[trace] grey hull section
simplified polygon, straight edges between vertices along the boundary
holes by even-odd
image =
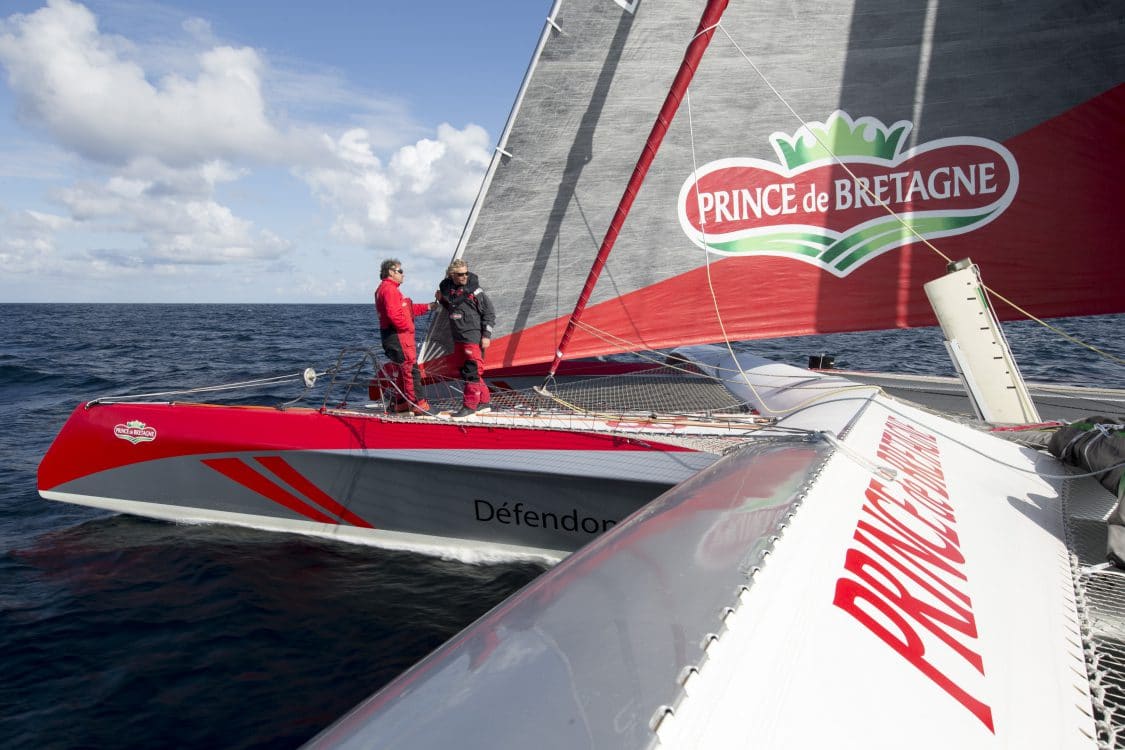
[[[802,499],[806,484],[829,454],[823,444],[776,441],[759,443],[723,460],[662,496],[619,526],[528,586],[386,689],[353,710],[311,743],[312,748],[432,748],[465,746],[499,748],[646,747],[651,740],[650,722],[664,706],[673,705],[684,667],[702,662],[709,634],[720,630],[724,609],[738,598],[740,588]]]
[[[571,454],[567,452],[426,452],[394,451],[384,455],[372,451],[274,452],[256,451],[251,453],[175,457],[109,469],[54,487],[48,497],[142,515],[188,522],[219,522],[337,537],[351,541],[397,541],[406,546],[491,545],[564,554],[586,543],[674,484],[714,461],[713,455],[698,453]],[[279,461],[289,468],[280,475],[269,469]],[[603,475],[616,469],[619,479]]]

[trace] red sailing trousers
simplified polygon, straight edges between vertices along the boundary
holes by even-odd
[[[483,352],[478,344],[455,342],[455,365],[459,368],[464,384],[463,406],[475,409],[490,402],[490,395],[487,387],[483,381],[484,371]]]

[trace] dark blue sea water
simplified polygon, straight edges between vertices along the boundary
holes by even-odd
[[[242,529],[174,525],[41,500],[36,493],[35,469],[55,434],[77,402],[101,395],[226,383],[330,366],[342,347],[372,346],[377,335],[370,306],[0,305],[0,748],[291,748],[299,745],[543,570],[532,563],[473,564]],[[938,332],[926,330],[853,334],[754,343],[751,348],[767,356],[802,365],[810,354],[834,353],[838,367],[952,374]],[[1011,326],[1010,340],[1027,378],[1125,386],[1125,372],[1031,324]],[[1062,321],[1069,332],[1105,348],[1118,349],[1125,316]],[[269,390],[279,400],[296,392],[289,386]]]

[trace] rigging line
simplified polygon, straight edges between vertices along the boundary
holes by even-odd
[[[756,64],[730,35],[720,23],[719,28],[738,52],[781,103],[843,170],[851,177],[870,200],[882,209],[920,242],[933,251],[947,263],[953,263],[951,258],[920,234],[886,203],[860,182],[858,177],[847,164],[836,153],[808,124],[806,120],[795,110],[784,96],[779,92]]]
[[[1060,479],[1067,480],[1092,477],[1110,472],[1125,466],[1125,460],[1109,467],[1082,473],[1049,474],[1033,469],[1028,469],[1002,461],[984,452],[960,442],[934,429],[935,433],[958,444],[975,454],[986,457],[1008,468],[1025,473],[1033,474],[1046,479]],[[863,465],[889,481],[895,481],[897,471],[872,462],[857,451],[847,446],[829,431],[821,431],[815,434],[822,436],[831,444],[845,451],[854,459],[861,461]],[[930,429],[927,425],[923,425],[913,420],[921,426]],[[890,474],[883,474],[886,470]]]
[[[994,296],[1024,316],[1077,345],[1084,347],[1104,358],[1121,365],[1125,365],[1125,358],[1119,357],[1085,342],[1079,339],[1057,327],[1050,324],[1034,315],[1006,297],[1000,294],[987,285],[982,285],[988,293]]]
[[[871,201],[881,208],[919,242],[935,253],[948,264],[954,261],[908,223],[884,201],[876,196],[866,185],[862,183],[853,171],[815,131],[809,127],[805,119],[792,107],[788,101],[774,86],[757,65],[744,51],[720,22],[717,27],[780,102],[831,157],[855,182]],[[1084,342],[1048,324],[986,285],[983,286],[986,290],[1029,319],[1060,335],[1064,338],[1118,364],[1125,365],[1125,360]]]
[[[725,326],[713,282],[711,273],[710,252],[704,247],[705,271],[713,307],[723,337],[723,341],[745,384],[766,411],[772,414],[780,414],[785,412],[775,410],[769,406],[746,375],[733,351]],[[689,85],[686,94],[689,140],[693,166],[692,173],[694,183],[698,186],[698,170],[691,105],[691,89]],[[700,211],[700,219],[704,245],[707,245],[706,238],[707,224],[704,212]],[[699,191],[696,189],[697,201]]]
[[[689,43],[667,94],[654,122],[615,210],[596,257],[577,300],[569,321],[558,343],[547,377],[548,381],[552,380],[562,361],[575,329],[576,320],[581,317],[630,211],[674,118],[684,92],[687,88],[713,36],[714,30],[727,6],[728,0],[708,0],[699,21],[696,34]]]
[[[622,352],[635,356],[644,361],[659,367],[689,375],[701,377],[710,377],[696,369],[691,369],[678,366],[669,361],[667,354],[657,357],[646,354],[646,348],[639,342],[634,342],[593,326],[581,320],[577,326],[603,341],[616,347]],[[731,368],[714,365],[707,365],[718,372],[723,373],[731,373],[742,372],[737,368]],[[804,375],[778,376],[779,377],[808,378]],[[722,378],[712,377],[712,379],[721,381]],[[647,351],[656,352],[657,350],[648,349]]]
[[[299,373],[274,376],[268,378],[207,386],[186,389],[138,394],[124,394],[105,396],[93,399],[89,404],[106,403],[124,400],[170,396],[246,388],[286,381],[295,378],[303,381],[304,371]],[[316,372],[318,378],[328,373],[328,371]]]
[[[704,253],[706,277],[714,310],[726,348],[737,368],[738,374],[763,410],[770,415],[781,415],[837,393],[870,386],[843,386],[832,391],[816,395],[790,408],[776,409],[771,406],[751,381],[741,366],[733,350],[723,319],[711,272],[710,253],[705,246]],[[693,168],[692,175],[698,185],[697,171],[698,172],[691,104],[691,89],[689,85],[685,93],[690,148],[692,157]],[[704,244],[706,247],[706,219],[703,211],[699,211]]]
[[[710,252],[704,247],[705,270],[708,286],[714,311],[722,334],[724,344],[744,381],[751,391],[767,410],[776,413],[765,404],[744,372],[733,350],[725,327],[716,292],[713,285],[711,270]],[[691,86],[685,92],[689,139],[692,161],[692,172],[693,182],[698,185],[698,168],[695,144],[691,100]],[[704,245],[707,246],[706,237],[707,224],[704,212],[700,211],[701,226]],[[696,188],[697,202],[699,192]]]
[[[711,33],[714,29],[719,28],[721,22],[717,22],[704,28],[700,28],[697,32],[692,38],[692,41],[701,36]]]
[[[668,361],[667,354],[659,358],[645,354],[646,347],[639,342],[632,341],[603,330],[589,324],[584,321],[579,321],[575,326],[588,332],[595,337],[618,348],[622,353],[626,353],[637,357],[644,361],[660,367],[690,375],[703,376],[699,371],[676,366]],[[734,372],[734,369],[716,367],[717,370]],[[657,350],[647,349],[647,351],[655,352]]]
[[[832,431],[816,431],[814,434],[836,448],[840,453],[871,473],[887,482],[893,482],[897,480],[898,470],[883,463],[879,463],[870,459],[857,450],[840,440]]]

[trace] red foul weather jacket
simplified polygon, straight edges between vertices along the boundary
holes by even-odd
[[[382,280],[375,293],[375,302],[380,324],[381,335],[385,338],[391,334],[396,333],[412,342],[415,329],[414,317],[429,312],[429,304],[414,304],[411,299],[403,295],[399,289],[400,283],[388,277]]]

